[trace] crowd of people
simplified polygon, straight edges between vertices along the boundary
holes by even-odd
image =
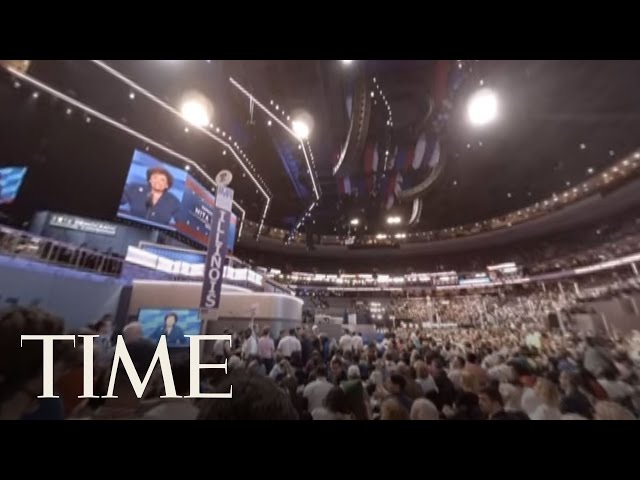
[[[81,341],[72,349],[69,342],[55,342],[55,391],[60,398],[38,398],[42,390],[42,343],[20,341],[20,334],[64,334],[64,320],[37,309],[16,308],[0,313],[0,419],[189,419],[416,420],[523,420],[598,419],[617,420],[636,419],[640,411],[640,332],[614,340],[587,335],[563,334],[538,327],[516,328],[505,327],[422,329],[417,324],[366,337],[346,330],[338,339],[321,332],[318,326],[302,326],[282,332],[274,339],[269,327],[251,324],[251,328],[231,333],[233,342],[218,340],[202,363],[228,362],[228,374],[219,369],[202,369],[200,391],[222,393],[233,387],[232,399],[160,398],[165,389],[157,364],[142,398],[138,398],[122,365],[118,365],[113,398],[101,398],[106,393],[113,356],[113,321],[108,317],[85,329],[67,334],[97,334],[94,350],[94,390],[98,398],[82,398],[84,356]],[[137,373],[142,380],[153,359],[156,345],[143,337],[141,325],[133,321],[121,331]],[[188,396],[190,387],[188,353],[171,353],[171,365],[177,395]]]

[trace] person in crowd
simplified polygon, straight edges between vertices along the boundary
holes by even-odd
[[[551,381],[545,378],[539,377],[535,385],[535,392],[540,401],[540,403],[534,411],[529,416],[531,420],[559,420],[562,418],[562,414],[560,410],[560,394],[556,385]]]
[[[559,379],[561,389],[563,393],[560,404],[560,410],[564,418],[568,415],[578,415],[589,420],[593,418],[593,409],[587,396],[580,390],[580,377],[577,372],[573,372],[565,369],[560,375]]]
[[[439,410],[442,410],[443,406],[446,405],[452,406],[455,399],[455,388],[448,376],[444,368],[444,362],[441,358],[437,357],[430,361],[431,374],[436,384],[437,389],[437,393],[432,392],[426,396],[435,403]]]
[[[461,376],[464,371],[466,363],[465,359],[462,356],[456,355],[451,362],[450,368],[448,373],[448,377],[456,388],[460,388],[460,381]]]
[[[487,372],[478,364],[478,358],[476,354],[471,352],[467,354],[465,369],[465,371],[473,375],[476,379],[477,383],[479,387],[483,387],[487,385],[489,380]]]
[[[139,340],[143,338],[143,331],[141,323],[137,321],[133,321],[124,326],[122,331],[122,335],[125,345]]]
[[[125,188],[120,203],[120,208],[124,208],[127,213],[136,217],[165,225],[174,224],[181,204],[177,197],[170,191],[174,182],[174,178],[166,168],[160,167],[152,167],[147,170],[146,174],[147,184],[134,183],[128,184]]]
[[[396,398],[392,397],[384,400],[381,406],[381,413],[380,420],[409,420],[410,418],[409,410]]]
[[[303,394],[304,398],[307,400],[308,410],[311,412],[318,408],[322,407],[329,392],[334,386],[327,380],[327,373],[326,369],[322,364],[315,369],[315,379],[309,383],[304,387]]]
[[[479,407],[486,419],[491,420],[524,420],[528,419],[527,415],[522,411],[506,412],[504,409],[503,399],[498,389],[491,386],[481,389],[479,395]]]
[[[394,398],[402,407],[406,409],[407,413],[410,411],[413,400],[408,396],[405,390],[406,388],[406,381],[405,377],[398,373],[393,373],[390,377],[389,384],[389,388],[390,398]]]
[[[87,402],[85,409],[77,411],[77,417],[82,418],[88,418],[99,420],[119,419],[140,418],[149,404],[145,404],[143,400],[153,388],[148,386],[140,399],[134,390],[123,363],[119,363],[115,375],[113,386],[113,397],[104,399],[103,403],[94,410],[91,409],[91,404]],[[156,348],[153,344],[142,339],[128,344],[127,349],[139,378],[144,379],[154,357]],[[102,379],[108,385],[111,381],[111,372]],[[102,389],[108,391],[108,387],[103,384]]]
[[[312,343],[311,334],[304,330],[300,334],[300,340],[301,348],[300,352],[301,362],[303,366],[308,362],[311,357],[313,349],[312,348]]]
[[[142,416],[143,419],[150,420],[195,420],[199,414],[199,410],[189,397],[190,391],[190,372],[189,357],[187,353],[174,356],[171,360],[171,366],[176,394],[184,398],[163,399],[155,406],[146,411]]]
[[[276,351],[279,347],[279,344],[282,339],[286,336],[286,330],[280,330],[278,337],[275,341],[275,345]]]
[[[262,335],[258,341],[258,355],[261,361],[264,365],[267,372],[270,372],[273,367],[274,362],[275,346],[274,342],[270,335],[270,331],[269,327],[265,327],[262,331]]]
[[[352,337],[352,348],[355,353],[359,354],[363,351],[364,345],[364,343],[361,332],[356,332]]]
[[[282,354],[285,358],[290,359],[293,352],[297,351],[301,352],[302,348],[300,342],[296,336],[296,330],[293,328],[289,330],[289,334],[283,337],[278,344],[278,349]]]
[[[252,328],[247,328],[244,332],[244,341],[241,348],[241,355],[243,360],[249,361],[257,357],[258,353],[258,343]]]
[[[404,363],[399,363],[394,372],[401,375],[405,378],[405,392],[410,399],[414,400],[423,397],[425,394],[421,386],[416,381],[416,373],[415,368],[409,367]]]
[[[340,385],[345,392],[350,411],[354,419],[359,420],[368,420],[371,416],[370,404],[367,391],[365,389],[361,379],[359,366],[355,365],[351,365],[347,371],[347,380],[340,383]]]
[[[481,419],[482,415],[479,405],[479,399],[477,393],[479,391],[478,378],[473,374],[468,371],[464,371],[461,377],[461,389],[457,392],[453,409],[446,406],[442,409],[448,419],[457,420],[477,420]]]
[[[45,311],[35,308],[14,307],[0,312],[0,419],[60,420],[64,419],[64,404],[61,398],[37,398],[42,395],[43,383],[42,375],[43,361],[42,354],[43,350],[42,341],[21,341],[21,335],[62,335],[64,331],[64,320]],[[67,366],[61,358],[67,358],[73,345],[71,341],[59,341],[53,343],[54,353],[54,380],[56,375],[66,371]]]
[[[636,418],[632,412],[618,403],[611,401],[598,401],[595,405],[595,411],[594,418],[597,420],[636,420]]]
[[[322,407],[316,408],[311,412],[312,420],[351,420],[351,413],[348,404],[348,399],[344,390],[339,386],[334,386],[328,393]]]
[[[340,385],[340,383],[347,380],[347,375],[344,368],[344,364],[340,358],[336,356],[331,360],[330,364],[331,372],[331,376],[330,381],[335,385]]]
[[[276,385],[274,381],[268,378],[248,371],[244,369],[238,369],[223,377],[215,387],[217,392],[229,392],[233,387],[233,395],[231,399],[210,399],[202,400],[199,406],[198,420],[295,420],[299,418],[288,394]]]
[[[214,343],[212,351],[212,355],[215,363],[224,363],[224,360],[229,358],[231,355],[232,345],[232,341],[221,339],[217,339]],[[229,328],[225,328],[222,334],[232,336],[232,332]]]
[[[349,329],[345,329],[343,334],[341,338],[340,336],[339,343],[339,347],[340,349],[343,353],[348,351],[351,352],[352,348],[353,338]]]
[[[411,408],[410,415],[410,420],[440,420],[440,415],[435,405],[429,400],[425,398],[421,398],[414,401]]]
[[[416,381],[421,388],[422,392],[422,396],[427,395],[433,392],[437,393],[437,387],[435,382],[429,371],[427,364],[422,360],[418,360],[414,363],[414,367],[416,372]]]
[[[598,379],[598,382],[606,392],[609,399],[621,403],[629,402],[636,391],[629,384],[619,379],[619,375],[615,366],[611,366],[602,371]]]

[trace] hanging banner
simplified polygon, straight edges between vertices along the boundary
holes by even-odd
[[[226,184],[220,179],[216,193],[215,206],[212,213],[211,224],[205,267],[203,285],[200,303],[201,315],[204,319],[211,313],[215,316],[215,312],[209,311],[218,309],[220,302],[221,289],[223,278],[225,262],[228,246],[228,239],[229,231],[232,227],[232,215],[231,211],[234,191],[226,186],[230,180],[230,175]],[[223,170],[217,177],[222,176]]]
[[[204,277],[200,305],[201,308],[211,309],[212,308],[217,309],[219,305],[224,266],[227,249],[227,233],[231,213],[215,207],[212,212],[212,221],[205,267]]]

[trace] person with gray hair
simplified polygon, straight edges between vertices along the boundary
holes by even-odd
[[[440,416],[438,410],[434,404],[430,400],[423,398],[421,398],[414,401],[411,408],[410,415],[410,420],[439,420]]]
[[[125,344],[129,344],[135,341],[139,340],[143,338],[143,330],[139,321],[133,321],[124,326],[122,333],[123,339]]]

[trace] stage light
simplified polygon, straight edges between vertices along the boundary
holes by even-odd
[[[495,120],[498,112],[498,102],[496,94],[491,89],[481,89],[474,94],[470,99],[468,105],[468,116],[471,123],[477,126],[483,126]]]
[[[590,167],[587,169],[587,173],[589,174],[593,174],[594,172],[594,168]]]
[[[349,65],[354,61],[352,60],[341,60],[342,64],[345,65]]]
[[[272,125],[272,121],[270,120],[268,120],[267,123],[268,126],[271,126]]]
[[[358,223],[360,223],[358,218],[354,218],[350,220],[350,224],[356,226],[360,224]]]
[[[581,150],[587,149],[586,148],[586,144],[582,143],[579,146]]]
[[[376,237],[376,239],[386,239],[387,237],[387,235],[385,234],[377,234]]]
[[[33,92],[32,95],[33,98],[36,99],[39,97],[39,92]]]
[[[310,131],[309,126],[304,121],[298,120],[294,120],[292,123],[292,127],[295,134],[299,139],[304,139],[308,138]]]
[[[91,122],[91,118],[90,117],[86,117],[86,120],[85,118],[86,123],[90,123]]]
[[[640,159],[640,153],[635,153],[634,156],[635,159]]]
[[[69,115],[72,113],[72,109],[71,108],[67,108],[66,110],[66,114]]]
[[[189,128],[187,127],[184,128],[185,133],[188,133],[189,132]]]
[[[135,99],[135,94],[134,92],[130,92],[129,97],[131,100]]]
[[[21,84],[20,82],[16,80],[13,84],[14,88],[20,88]]]
[[[191,124],[200,127],[205,127],[210,123],[211,119],[212,108],[210,103],[203,95],[193,92],[185,95],[181,108],[181,113],[184,119]]]
[[[394,225],[400,224],[401,222],[401,217],[399,216],[391,216],[387,217],[387,224]]]

